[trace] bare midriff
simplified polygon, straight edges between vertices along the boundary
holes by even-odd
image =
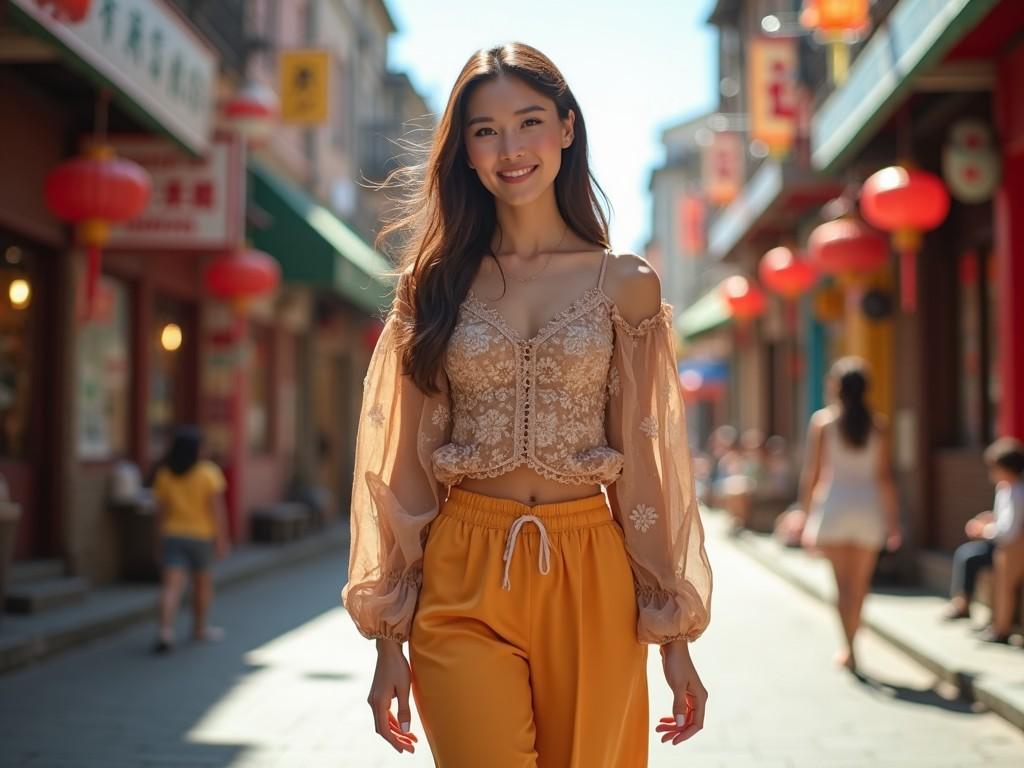
[[[519,466],[498,477],[492,478],[465,478],[456,486],[465,490],[494,497],[512,499],[528,505],[555,503],[594,495],[601,492],[601,486],[597,484],[569,484],[546,478],[527,466]]]

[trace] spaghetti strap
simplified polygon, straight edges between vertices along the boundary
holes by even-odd
[[[610,253],[611,248],[606,248],[603,254],[597,285],[598,290],[603,291],[603,283],[606,267],[608,257]]]

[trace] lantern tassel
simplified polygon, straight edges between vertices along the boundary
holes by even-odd
[[[906,248],[900,251],[900,283],[901,305],[904,312],[909,313],[916,311],[916,298],[917,294],[916,277],[916,249]]]
[[[86,278],[85,320],[91,319],[93,315],[96,294],[101,262],[101,255],[100,246],[93,244],[87,245],[86,256],[87,261]]]

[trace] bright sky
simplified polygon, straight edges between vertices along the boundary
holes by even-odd
[[[717,102],[716,36],[713,28],[705,24],[714,0],[519,0],[515,2],[470,2],[466,0],[385,0],[399,28],[390,45],[390,68],[407,72],[434,112],[441,112],[460,68],[475,50],[516,39],[541,49],[559,67],[576,96],[588,126],[593,171],[612,202],[612,247],[641,252],[650,232],[649,174],[664,159],[659,139],[662,129],[714,107]]]

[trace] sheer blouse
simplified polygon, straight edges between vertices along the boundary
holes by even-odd
[[[661,644],[678,638],[697,639],[709,625],[712,578],[696,496],[673,345],[671,305],[663,301],[658,312],[633,327],[603,290],[604,261],[598,281],[527,340],[509,327],[498,312],[470,292],[462,305],[445,354],[440,393],[427,396],[402,371],[397,335],[399,301],[389,314],[366,373],[357,439],[352,496],[349,577],[341,598],[360,632],[366,637],[408,640],[422,576],[423,549],[429,525],[438,513],[448,487],[467,477],[495,477],[522,464],[555,481],[606,485],[612,515],[623,532],[638,604],[637,641]]]

